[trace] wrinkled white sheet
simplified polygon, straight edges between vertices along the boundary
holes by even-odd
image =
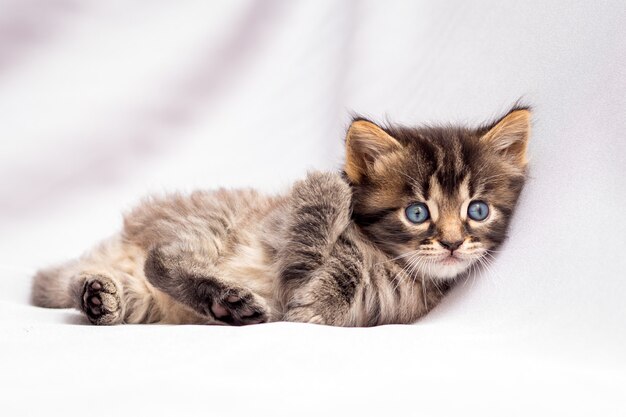
[[[624,217],[626,182],[626,9],[621,1],[436,2],[313,1],[203,2],[60,0],[0,0],[0,415],[335,415],[626,415],[626,345],[626,224]],[[352,112],[405,124],[448,121],[478,123],[503,111],[519,98],[535,107],[535,128],[530,148],[532,171],[506,246],[488,272],[460,286],[430,315],[415,325],[356,330],[283,323],[237,328],[188,326],[121,326],[104,328],[87,326],[76,311],[36,309],[28,304],[30,277],[37,267],[72,257],[120,227],[120,213],[148,192],[246,185],[277,192],[310,169],[333,169],[341,166],[343,133]]]

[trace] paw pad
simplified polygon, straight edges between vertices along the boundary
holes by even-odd
[[[233,325],[243,325],[263,323],[268,321],[268,315],[265,308],[250,291],[243,289],[228,288],[218,292],[211,303],[211,314],[218,320]]]
[[[117,323],[121,321],[121,301],[116,286],[110,278],[99,276],[94,276],[86,279],[83,291],[82,302],[82,309],[91,323],[100,325],[113,324]]]

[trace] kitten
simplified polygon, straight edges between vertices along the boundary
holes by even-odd
[[[343,173],[311,173],[284,195],[266,196],[251,190],[197,191],[188,196],[173,195],[163,198],[149,198],[125,216],[123,231],[79,258],[61,266],[39,271],[33,281],[33,300],[38,307],[77,307],[93,324],[144,323],[199,323],[241,325],[282,320],[345,326],[371,326],[389,323],[411,323],[432,309],[456,281],[501,244],[525,180],[527,143],[530,131],[530,109],[517,106],[495,123],[474,129],[459,127],[381,127],[361,117],[353,120],[346,137],[346,160]]]

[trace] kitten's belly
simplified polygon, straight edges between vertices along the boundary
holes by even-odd
[[[247,288],[264,298],[267,303],[273,310],[278,310],[274,297],[278,276],[278,272],[274,262],[261,242],[258,237],[251,234],[244,239],[244,242],[237,245],[233,248],[232,252],[225,257],[220,265],[220,272],[223,274],[221,278],[227,281],[232,282]]]
[[[280,241],[280,230],[285,217],[286,204],[284,196],[268,196],[254,193],[245,205],[238,201],[236,213],[237,221],[231,232],[230,242],[226,244],[226,249],[219,261],[220,278],[247,288],[264,298],[269,306],[275,307],[274,297],[276,285],[278,281],[278,272],[272,252],[276,250],[274,241]]]

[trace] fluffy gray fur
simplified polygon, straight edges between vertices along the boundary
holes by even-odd
[[[524,180],[526,143],[529,132],[529,110],[517,107],[495,123],[476,129],[452,128],[382,128],[364,119],[355,119],[346,138],[346,165],[343,173],[311,173],[282,196],[264,196],[252,190],[221,190],[147,199],[125,216],[123,232],[97,246],[79,259],[37,272],[33,286],[34,304],[54,308],[77,307],[93,324],[144,323],[196,323],[242,325],[281,320],[345,326],[371,326],[389,323],[410,323],[426,313],[438,303],[454,282],[504,241],[506,229]],[[418,200],[431,208],[431,218],[422,224],[410,224],[405,217],[405,207]],[[463,213],[469,201],[487,201],[492,212],[487,220],[475,223]]]

